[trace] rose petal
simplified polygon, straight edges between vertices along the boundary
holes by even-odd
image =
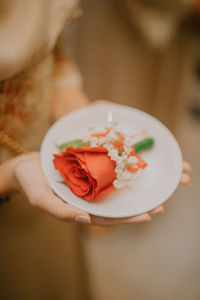
[[[93,199],[96,200],[97,200],[103,197],[104,196],[108,195],[110,193],[115,189],[113,185],[114,184],[111,184],[104,188],[95,195]]]
[[[103,153],[98,153],[86,152],[85,155],[85,160],[87,167],[90,172],[91,176],[95,179],[96,179],[97,185],[95,193],[96,192],[97,194],[102,188],[106,187],[112,183],[116,177],[115,168],[115,162],[111,160],[108,156]]]
[[[65,180],[72,192],[80,197],[84,198],[85,200],[89,200],[98,199],[106,195],[111,192],[114,188],[112,183],[116,177],[115,170],[115,162],[111,160],[107,154],[108,150],[101,146],[97,147],[88,147],[76,148],[70,147],[65,151],[55,156],[54,163],[55,168],[59,171]]]

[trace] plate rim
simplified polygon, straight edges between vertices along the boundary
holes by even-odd
[[[102,214],[97,212],[91,212],[90,209],[83,209],[80,204],[75,203],[70,199],[67,201],[63,199],[62,192],[58,192],[54,185],[48,177],[45,171],[43,160],[43,154],[42,156],[44,145],[45,145],[45,141],[51,133],[52,129],[59,125],[58,124],[63,122],[63,120],[67,118],[77,114],[77,113],[87,111],[88,109],[92,109],[98,107],[110,107],[111,109],[115,107],[120,108],[131,110],[147,116],[148,118],[152,119],[168,132],[171,137],[176,145],[178,151],[180,162],[184,161],[183,160],[182,153],[178,142],[173,134],[160,120],[148,113],[144,111],[127,105],[117,104],[112,102],[108,102],[104,100],[97,100],[100,102],[89,104],[91,105],[81,108],[77,109],[65,115],[55,122],[48,130],[45,135],[41,144],[40,151],[40,158],[42,169],[49,183],[51,188],[55,194],[65,202],[90,214],[100,217],[113,218],[113,219],[118,218],[126,218],[136,216],[140,214],[145,213],[157,207],[159,205],[151,206],[151,209],[144,209],[139,213],[121,214],[119,213],[114,216],[109,213]],[[167,201],[175,192],[178,188],[182,172],[182,169],[180,169],[179,176],[177,174],[177,181],[170,193],[165,197],[166,199],[159,204],[160,206]],[[83,199],[77,196],[76,197]]]

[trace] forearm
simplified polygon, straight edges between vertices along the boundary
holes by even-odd
[[[58,57],[55,62],[55,68],[53,78],[52,104],[52,116],[53,120],[57,120],[64,115],[74,110],[85,106],[89,104],[89,100],[83,90],[82,85],[82,77],[77,67],[74,63],[63,57]]]
[[[58,120],[60,118],[64,115],[74,110],[85,106],[89,104],[89,100],[85,94],[84,93],[82,89],[77,89],[73,88],[75,89],[70,89],[54,90],[52,94],[52,117],[54,121]]]

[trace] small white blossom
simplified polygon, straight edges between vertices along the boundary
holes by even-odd
[[[123,160],[122,156],[118,156],[117,163],[119,164],[123,162]]]
[[[110,156],[111,160],[117,161],[118,159],[118,151],[117,150],[113,148],[113,149],[110,150],[108,154]]]
[[[120,161],[119,163],[117,159],[117,164],[117,165],[119,169],[124,170],[124,169],[126,165],[124,161]]]
[[[113,150],[113,145],[109,143],[105,143],[107,144],[104,144],[104,146],[109,152],[112,148]]]
[[[106,135],[106,141],[110,142],[111,141],[117,139],[117,137],[116,133],[112,130]]]
[[[127,154],[124,152],[123,152],[121,158],[122,156],[122,158],[125,162],[128,158]]]
[[[109,131],[108,128],[105,128],[108,132],[106,136],[94,137],[91,136],[91,131],[93,131],[94,127],[92,124],[89,128],[90,134],[88,138],[88,136],[83,140],[89,140],[91,147],[95,147],[100,145],[108,150],[108,155],[111,160],[115,161],[116,166],[115,167],[116,178],[113,183],[113,184],[116,189],[120,189],[127,185],[132,185],[134,180],[135,180],[141,172],[133,173],[129,172],[127,168],[128,166],[135,167],[138,160],[135,156],[128,157],[132,150],[132,147],[135,143],[135,138],[127,136],[124,137],[124,146],[119,151],[112,143],[112,141],[120,141],[120,132],[116,131],[116,129],[112,128]]]
[[[127,162],[129,165],[133,165],[137,163],[138,161],[138,159],[134,156],[132,156],[128,158]]]
[[[116,173],[117,174],[117,178],[119,181],[123,181],[123,171],[121,170]]]
[[[132,147],[130,146],[124,145],[124,152],[125,150],[126,154],[130,154],[132,150]]]
[[[99,137],[99,142],[98,140],[99,145],[103,145],[106,141],[107,140],[103,137]]]
[[[116,189],[120,189],[124,187],[124,183],[122,181],[115,179],[117,180],[114,180],[113,184]]]
[[[124,162],[120,164],[120,167],[123,172],[126,168],[126,164]]]
[[[98,144],[98,138],[97,137],[93,137],[90,139],[90,143],[91,147],[96,147]]]
[[[115,171],[117,173],[123,171],[123,166],[120,164],[116,164]]]

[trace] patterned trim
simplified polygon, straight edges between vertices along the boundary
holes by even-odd
[[[16,153],[17,154],[22,154],[26,152],[24,148],[16,141],[2,130],[0,130],[0,144],[4,145],[5,146],[9,149]]]

